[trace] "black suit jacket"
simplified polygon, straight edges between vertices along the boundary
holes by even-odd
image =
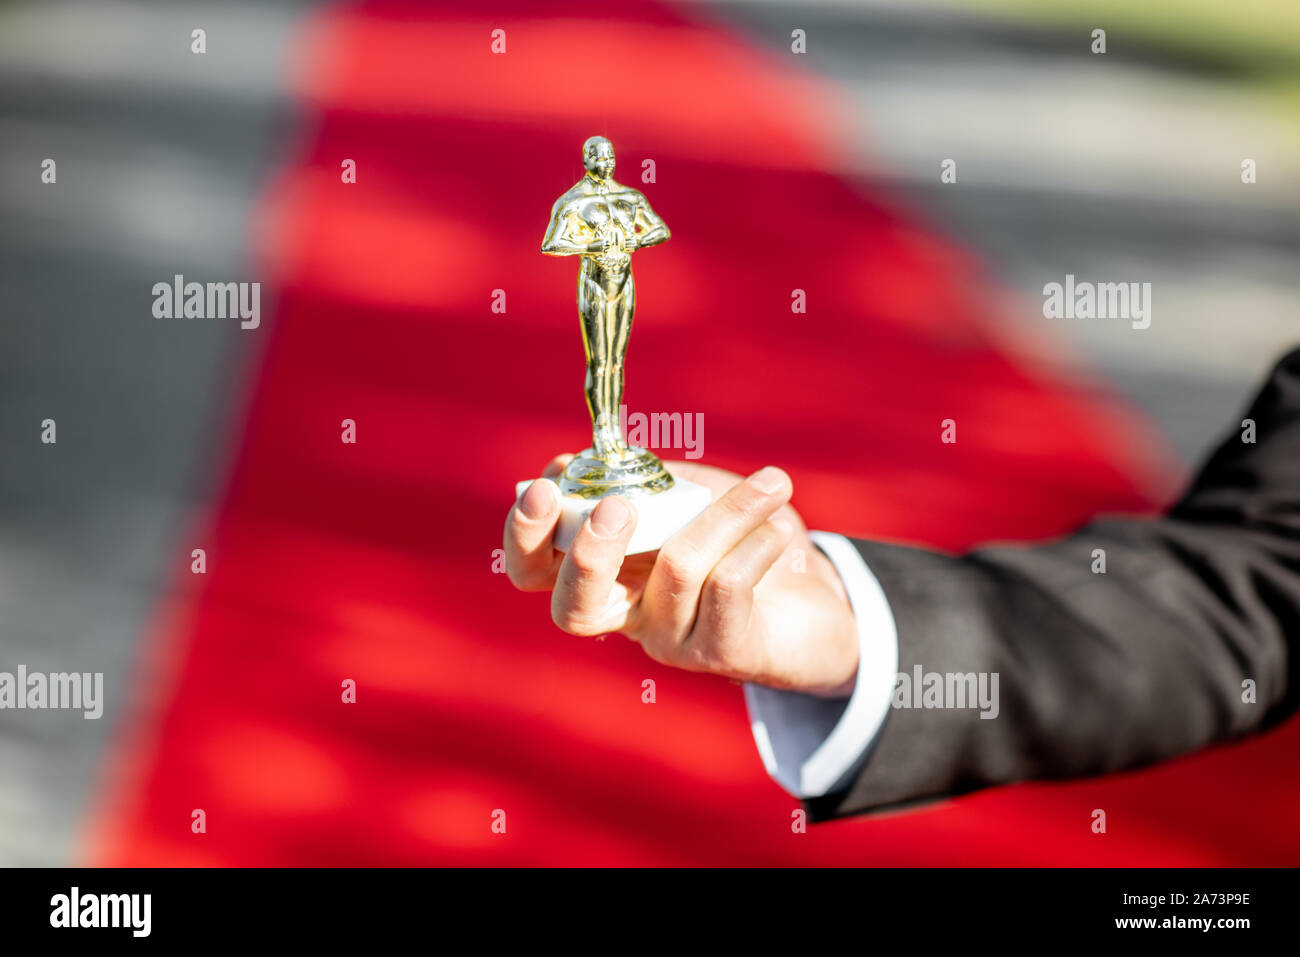
[[[1063,540],[1031,547],[986,548],[957,557],[920,549],[866,541],[854,542],[885,591],[897,621],[900,672],[999,673],[999,715],[987,721],[971,710],[891,708],[864,767],[845,790],[807,802],[811,816],[820,820],[1025,779],[1090,775],[1143,765],[1271,726],[1295,711],[1300,700],[1300,352],[1298,348],[1283,359],[1246,415],[1255,422],[1256,443],[1246,443],[1236,427],[1167,515],[1157,519],[1101,518]],[[1094,574],[1094,548],[1105,550],[1106,573]],[[1245,690],[1248,679],[1256,684],[1253,704]]]

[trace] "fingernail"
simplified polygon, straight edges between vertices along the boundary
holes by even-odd
[[[554,502],[555,493],[553,483],[544,479],[538,479],[533,482],[525,492],[519,503],[520,512],[529,520],[537,520],[549,512]]]
[[[612,496],[602,500],[592,513],[590,518],[592,530],[601,538],[610,538],[616,536],[626,528],[632,516],[631,508],[624,500],[616,496]]]
[[[793,523],[783,516],[774,516],[768,520],[773,527],[784,537],[789,537],[793,535],[794,529]]]
[[[751,484],[760,491],[766,494],[775,494],[785,489],[788,481],[784,472],[779,468],[768,466],[755,473],[750,479]]]

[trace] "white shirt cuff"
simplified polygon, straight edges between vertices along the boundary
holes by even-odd
[[[859,643],[859,662],[855,686],[847,701],[745,683],[744,692],[755,742],[767,772],[791,795],[802,800],[843,790],[860,770],[888,712],[898,666],[897,626],[883,590],[856,548],[842,535],[812,531],[809,538],[829,559],[841,578],[856,620]]]

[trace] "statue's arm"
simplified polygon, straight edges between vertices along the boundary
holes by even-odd
[[[666,224],[653,210],[642,196],[637,208],[636,223],[641,227],[641,232],[637,234],[636,238],[638,247],[657,245],[669,239],[671,234]]]
[[[559,256],[578,255],[600,251],[600,243],[575,243],[570,236],[570,226],[574,218],[562,198],[553,208],[551,220],[541,246],[541,251],[545,254]]]

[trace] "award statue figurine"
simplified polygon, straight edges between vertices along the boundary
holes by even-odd
[[[587,363],[586,400],[593,424],[592,446],[571,459],[557,481],[564,509],[555,534],[555,548],[564,551],[602,496],[619,495],[630,499],[637,513],[637,526],[626,553],[654,551],[711,503],[708,488],[672,476],[658,457],[648,450],[627,445],[620,431],[620,409],[623,399],[625,358],[636,299],[630,259],[636,250],[668,241],[670,231],[640,192],[614,181],[615,155],[610,140],[596,135],[584,142],[582,154],[586,172],[582,179],[556,201],[540,251],[551,256],[580,256],[577,302]],[[517,495],[532,483],[518,482]]]

